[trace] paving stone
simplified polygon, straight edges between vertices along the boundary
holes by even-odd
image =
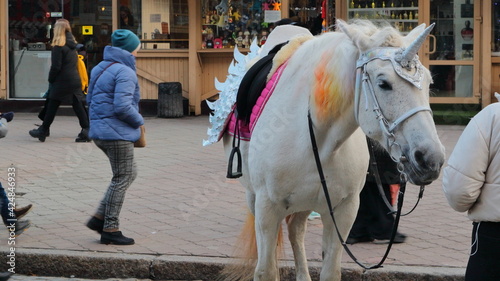
[[[4,182],[7,169],[12,164],[16,167],[17,191],[25,194],[17,198],[20,205],[31,203],[36,207],[25,217],[33,222],[31,228],[18,238],[16,245],[20,254],[18,268],[24,268],[25,274],[35,272],[40,275],[58,274],[69,277],[68,271],[74,271],[73,275],[91,277],[100,271],[103,278],[113,277],[113,270],[119,270],[132,275],[123,277],[149,278],[151,264],[158,268],[158,276],[170,277],[167,268],[198,270],[193,264],[206,264],[206,260],[188,264],[173,264],[157,261],[161,258],[192,256],[225,263],[232,254],[233,246],[244,222],[246,210],[245,191],[238,181],[225,178],[227,163],[221,142],[204,148],[201,144],[209,125],[207,116],[188,117],[172,120],[146,118],[149,146],[135,150],[139,171],[137,179],[129,189],[121,215],[121,231],[137,240],[136,245],[128,247],[99,244],[99,234],[84,227],[86,222],[96,209],[111,178],[109,163],[104,154],[92,143],[79,144],[74,142],[79,126],[75,116],[56,116],[50,136],[44,144],[29,136],[28,132],[38,121],[34,113],[18,113],[9,128],[9,135],[2,140],[2,161],[0,165],[0,180]],[[397,276],[401,276],[418,267],[417,275],[428,270],[429,274],[449,278],[440,280],[460,280],[460,274],[467,264],[471,224],[465,215],[452,210],[448,205],[441,189],[441,178],[426,188],[420,204],[413,213],[401,219],[400,231],[408,235],[407,243],[394,245],[384,267],[398,266]],[[321,246],[322,225],[320,220],[309,221],[305,244],[312,271],[319,272],[322,251]],[[383,244],[362,243],[349,246],[360,261],[377,262],[385,250]],[[436,126],[449,155],[464,127],[460,126]],[[345,276],[361,274],[358,268],[346,254],[341,258]],[[418,187],[409,185],[404,208],[410,208],[416,200]],[[37,250],[55,260],[44,259],[52,265],[57,262],[68,266],[50,268],[31,252]],[[97,261],[103,261],[102,254],[116,265],[111,271],[106,271]],[[7,231],[0,233],[0,251],[7,250]],[[123,255],[144,254],[144,260],[123,260]],[[378,269],[363,274],[365,279],[378,274],[390,274]],[[293,258],[290,246],[287,245],[284,260],[290,262]],[[382,278],[365,280],[395,280]],[[439,280],[428,277],[420,280]],[[85,252],[89,257],[78,257]],[[31,258],[39,262],[33,263],[28,262]],[[209,270],[207,265],[207,274],[216,274]],[[2,262],[0,270],[6,269]],[[61,251],[61,255],[52,255]]]

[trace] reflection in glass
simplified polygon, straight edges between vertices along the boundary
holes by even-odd
[[[120,1],[121,4],[118,12],[119,22],[119,28],[128,29],[138,35],[142,43],[142,49],[167,49],[188,48],[188,26],[189,22],[187,1],[183,0],[158,0],[152,1],[131,0],[127,1]]]
[[[367,1],[363,0],[347,0],[348,8],[348,19],[368,19],[377,24],[382,24],[389,23],[404,34],[406,34],[415,28],[418,24],[419,15],[418,1],[406,0],[391,0],[387,1],[377,0],[371,0]]]
[[[431,96],[436,97],[472,97],[473,91],[473,66],[469,65],[460,65],[456,66],[450,65],[431,65],[430,69],[434,82],[431,86]]]
[[[41,99],[48,88],[47,80],[51,62],[51,42],[53,34],[53,26],[55,21],[63,17],[71,23],[72,32],[79,44],[83,45],[78,48],[79,52],[84,58],[88,71],[102,59],[102,50],[109,42],[112,20],[112,0],[76,0],[70,1],[8,0],[9,62],[9,97],[18,98]]]
[[[433,60],[469,60],[473,59],[473,40],[474,36],[473,5],[473,0],[468,0],[462,1],[434,0],[431,6],[431,23],[437,23],[432,33],[435,37],[436,43],[436,51],[429,57]]]
[[[493,56],[500,56],[500,0],[496,0],[492,1],[492,50]]]

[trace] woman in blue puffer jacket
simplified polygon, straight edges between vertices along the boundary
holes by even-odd
[[[89,108],[90,124],[89,136],[95,143],[108,157],[112,168],[113,175],[110,185],[95,214],[87,223],[87,227],[101,233],[101,244],[129,245],[134,244],[134,239],[125,237],[119,229],[119,214],[124,201],[126,191],[136,177],[137,173],[134,157],[134,142],[138,140],[141,134],[140,127],[144,122],[143,118],[139,112],[138,104],[140,99],[139,87],[136,72],[136,61],[135,57],[140,47],[140,40],[135,34],[128,30],[118,29],[112,35],[112,46],[106,46],[104,50],[104,60],[92,69],[87,98]]]

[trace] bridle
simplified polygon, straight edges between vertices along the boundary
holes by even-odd
[[[417,55],[408,63],[401,63],[401,55],[405,50],[401,48],[385,47],[372,49],[362,54],[356,64],[356,77],[354,103],[354,113],[357,124],[359,125],[359,108],[361,93],[364,93],[365,103],[365,111],[368,111],[368,99],[371,99],[373,106],[373,110],[375,117],[379,122],[381,130],[387,139],[387,149],[393,160],[399,165],[401,161],[405,161],[405,157],[402,153],[401,145],[397,143],[395,139],[394,130],[403,122],[417,113],[424,111],[432,112],[431,108],[427,106],[418,106],[411,109],[400,116],[395,120],[391,122],[385,117],[381,109],[368,73],[367,72],[367,64],[376,59],[391,61],[395,71],[399,76],[421,90],[424,69],[419,60]],[[395,157],[392,151],[396,146],[398,149],[399,157]],[[414,75],[409,73],[414,70]]]
[[[333,209],[328,190],[320,159],[314,132],[310,110],[308,113],[308,120],[311,142],[316,163],[319,175],[329,210],[330,215],[332,219],[339,239],[347,254],[359,265],[365,269],[372,269],[381,267],[388,255],[393,244],[397,231],[404,199],[404,195],[408,176],[404,171],[403,163],[406,159],[401,148],[401,145],[396,142],[394,131],[399,125],[412,116],[422,111],[432,112],[429,106],[418,106],[409,110],[391,122],[384,116],[377,99],[367,70],[367,64],[376,59],[385,60],[389,60],[392,64],[395,71],[400,77],[412,84],[421,90],[424,70],[415,52],[410,54],[402,48],[386,47],[382,48],[375,48],[361,54],[356,64],[356,79],[354,113],[357,124],[359,125],[359,107],[361,92],[364,94],[366,107],[364,111],[368,111],[368,99],[372,100],[374,116],[379,122],[381,129],[388,141],[387,146],[392,159],[397,163],[397,168],[400,173],[400,188],[398,196],[398,206],[389,244],[384,255],[379,263],[371,266],[367,266],[359,261],[355,257],[347,246],[341,235],[334,217]],[[392,152],[396,146],[398,149],[399,157],[395,157]],[[434,25],[431,25],[424,33],[428,34]],[[423,193],[422,186],[419,198],[420,199]],[[408,214],[415,209],[416,205]]]

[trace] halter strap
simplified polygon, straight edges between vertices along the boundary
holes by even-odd
[[[366,70],[366,65],[377,57],[371,56],[368,60],[365,55],[361,55],[361,56],[357,63],[355,90],[354,111],[356,121],[359,126],[359,106],[362,91],[364,93],[366,106],[364,111],[368,111],[368,99],[371,98],[373,105],[373,109],[382,131],[387,136],[388,142],[388,149],[390,154],[393,146],[400,146],[395,142],[395,138],[393,132],[397,126],[398,126],[407,119],[421,111],[428,111],[432,114],[432,110],[427,106],[418,106],[409,110],[397,118],[391,123],[384,115],[380,107],[372,84],[369,76]],[[397,163],[400,159],[393,157],[393,158]],[[382,59],[386,59],[386,55],[385,52]],[[419,87],[412,83],[414,86]]]
[[[388,129],[389,132],[391,132],[401,123],[413,115],[421,111],[429,111],[432,115],[432,111],[429,107],[423,106],[418,106],[408,111],[402,115],[393,122]]]

